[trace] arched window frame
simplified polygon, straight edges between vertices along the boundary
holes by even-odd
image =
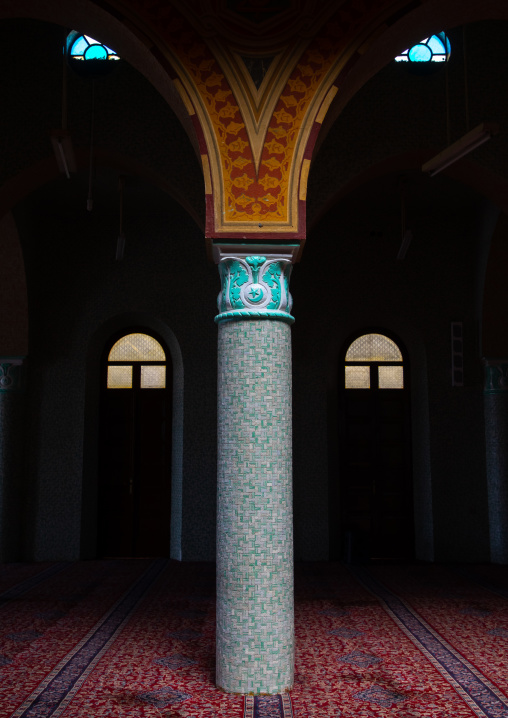
[[[369,328],[351,335],[345,344],[343,352],[344,376],[344,381],[343,388],[347,391],[363,392],[375,390],[386,391],[400,391],[408,388],[409,383],[408,360],[406,352],[402,342],[391,332],[381,328]],[[401,361],[389,360],[370,360],[346,361],[347,354],[352,344],[360,338],[371,334],[378,334],[385,337],[395,344],[400,353],[401,357]],[[390,366],[397,366],[402,368],[402,386],[397,387],[379,386],[379,367],[388,367]],[[346,375],[346,368],[356,366],[369,367],[369,387],[359,387],[347,386]]]
[[[110,338],[105,348],[103,361],[105,369],[102,373],[103,386],[106,391],[130,391],[137,387],[142,390],[149,389],[156,389],[163,390],[168,387],[168,381],[171,382],[172,378],[167,376],[167,372],[168,350],[163,339],[155,332],[144,327],[135,327],[122,330]],[[118,342],[132,334],[143,334],[152,338],[159,344],[164,355],[164,360],[148,360],[142,358],[138,360],[110,360],[111,351]],[[109,373],[109,367],[115,366],[128,366],[132,367],[131,376],[131,382],[130,386],[110,386],[108,381]],[[151,366],[164,366],[166,370],[164,373],[164,386],[154,386],[144,385],[142,368]]]

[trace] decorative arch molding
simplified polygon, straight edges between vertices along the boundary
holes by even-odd
[[[385,34],[393,32],[392,44],[400,51],[401,38],[413,31],[417,42],[425,25],[434,26],[438,17],[444,26],[450,26],[447,15],[455,16],[455,24],[463,23],[466,16],[455,0],[447,0],[443,9],[433,0],[423,4],[415,0],[386,0],[359,4],[353,0],[345,0],[331,12],[328,3],[323,6],[327,22],[316,26],[315,33],[305,46],[299,45],[296,36],[291,39],[292,56],[282,65],[262,108],[252,106],[252,93],[241,92],[243,85],[230,52],[228,59],[221,50],[226,45],[206,37],[197,19],[202,12],[201,3],[185,3],[175,0],[172,5],[148,5],[137,0],[124,0],[116,3],[135,26],[142,27],[168,58],[177,75],[174,79],[198,132],[203,165],[207,211],[206,236],[212,238],[276,238],[280,240],[305,238],[307,182],[314,145],[328,110],[335,97],[342,96],[346,80],[360,61],[368,55],[372,74],[382,67],[378,54],[385,41]],[[481,8],[473,1],[467,4],[470,17],[487,16],[495,11],[493,4]],[[391,51],[385,63],[394,57]]]
[[[177,560],[182,560],[182,506],[183,484],[184,371],[182,354],[179,343],[174,333],[165,323],[149,314],[137,312],[129,312],[112,318],[99,327],[90,339],[86,365],[86,387],[84,437],[84,453],[85,461],[83,469],[81,539],[81,558],[95,558],[97,546],[97,459],[99,396],[101,357],[105,346],[111,336],[123,330],[127,331],[133,327],[143,327],[147,333],[154,331],[163,339],[170,352],[173,366],[172,470],[171,503],[171,536],[170,557]]]
[[[288,239],[303,239],[305,235],[305,209],[307,181],[313,147],[326,112],[338,89],[333,83],[338,70],[348,70],[360,55],[365,42],[383,26],[391,23],[394,12],[400,13],[400,3],[393,0],[369,1],[359,6],[356,0],[343,0],[339,10],[332,4],[325,4],[322,12],[325,20],[312,39],[302,45],[298,35],[290,39],[290,56],[282,64],[272,90],[265,99],[263,111],[258,108],[258,121],[252,122],[252,103],[245,103],[248,93],[235,92],[233,66],[214,54],[206,40],[196,28],[196,18],[203,12],[199,2],[189,6],[176,0],[171,4],[148,4],[137,0],[95,1],[77,0],[67,3],[64,10],[29,0],[19,12],[9,2],[0,0],[0,16],[34,17],[75,27],[86,25],[90,34],[109,45],[138,69],[157,87],[161,82],[163,94],[187,128],[192,124],[198,140],[204,175],[207,219],[206,232],[207,237],[245,237]]]
[[[306,205],[308,176],[318,135],[324,136],[339,112],[364,83],[411,42],[420,40],[423,33],[480,19],[508,17],[508,8],[500,8],[498,1],[418,0],[343,0],[338,6],[325,3],[321,11],[328,21],[316,27],[313,37],[302,44],[300,36],[294,35],[286,46],[290,51],[271,80],[271,88],[262,101],[251,90],[246,92],[235,54],[220,52],[226,46],[221,39],[216,48],[196,20],[204,11],[200,2],[147,3],[140,0],[71,0],[64,5],[27,0],[20,9],[10,0],[0,0],[0,17],[31,17],[79,28],[86,26],[91,35],[111,46],[145,76],[160,91],[181,120],[202,160],[206,205],[206,237],[215,238],[302,240],[306,237]]]

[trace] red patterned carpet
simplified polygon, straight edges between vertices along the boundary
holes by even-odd
[[[488,718],[508,718],[508,574],[503,566],[391,566],[349,567],[339,564],[299,564],[296,568],[296,678],[291,697],[271,696],[254,700],[226,694],[214,688],[214,565],[162,561],[126,560],[63,564],[5,565],[0,567],[0,718],[20,718],[149,718],[289,718],[293,712],[295,718],[438,718],[480,716]]]

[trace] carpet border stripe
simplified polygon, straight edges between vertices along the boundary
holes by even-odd
[[[500,690],[493,684],[474,666],[457,651],[442,637],[405,601],[375,578],[365,569],[349,566],[351,573],[367,590],[378,598],[387,612],[401,629],[422,652],[478,716],[485,718],[499,718],[508,707],[508,700]],[[456,675],[446,666],[459,662],[463,670],[469,674],[469,680],[465,681]],[[439,644],[444,661],[436,657],[427,646],[432,643]],[[480,697],[473,698],[466,687],[481,689],[477,692]],[[491,695],[490,701],[481,699],[481,694],[487,692]],[[488,708],[494,709],[492,713]],[[497,706],[492,705],[497,702]]]
[[[39,685],[11,715],[12,718],[34,718],[39,714],[38,707],[51,701],[54,705],[48,710],[44,711],[45,718],[57,718],[66,708],[100,659],[117,637],[146,593],[147,589],[154,583],[170,562],[166,558],[153,562],[143,574],[123,595],[58,664]],[[50,700],[44,701],[46,691],[51,694]],[[59,688],[51,690],[56,681]]]
[[[243,718],[256,718],[256,713],[257,701],[262,700],[263,696],[246,695],[244,701],[244,707]],[[281,694],[275,694],[280,696],[282,713],[280,714],[280,718],[294,718],[290,693],[288,692]]]

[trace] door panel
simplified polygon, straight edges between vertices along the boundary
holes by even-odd
[[[172,404],[171,387],[160,389],[140,388],[140,365],[133,364],[133,389],[107,389],[106,384],[106,365],[103,372],[104,379],[101,396],[99,436],[98,507],[98,551],[100,556],[134,557],[169,556],[170,546],[171,487],[171,444]],[[172,375],[171,368],[166,366],[168,376]]]
[[[352,558],[358,560],[381,559],[408,559],[413,557],[414,545],[409,399],[408,389],[378,389],[375,364],[371,369],[371,389],[344,389],[342,396],[342,426],[340,448],[340,499],[342,532]]]
[[[123,556],[132,555],[133,549],[132,527],[133,519],[133,489],[134,473],[133,468],[134,426],[134,409],[131,392],[127,390],[116,390],[105,393],[102,399],[99,440],[99,550],[101,555],[110,555]]]

